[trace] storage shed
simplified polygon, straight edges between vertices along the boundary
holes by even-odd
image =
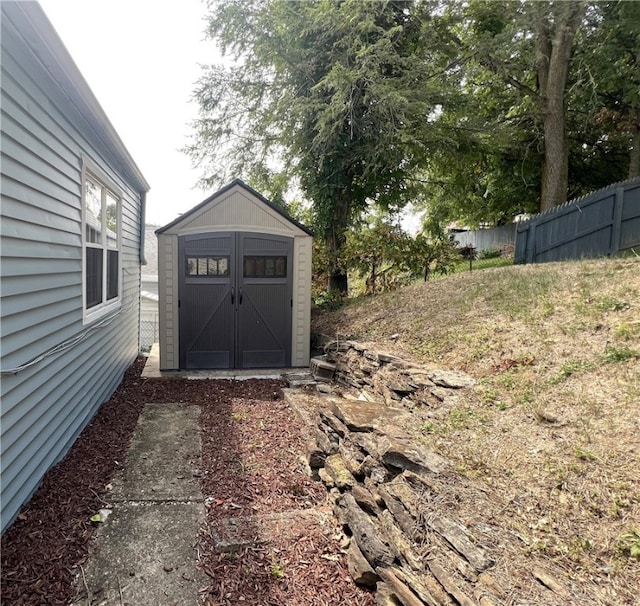
[[[312,235],[310,231],[238,178],[171,223],[158,230],[159,340],[161,370],[198,369],[281,368],[307,366],[309,362],[312,255]]]
[[[4,531],[34,491],[49,468],[65,455],[76,438],[121,382],[124,372],[139,354],[140,279],[143,250],[145,195],[150,188],[37,2],[4,2],[0,2],[1,92],[1,268],[0,277],[1,449],[1,526]]]

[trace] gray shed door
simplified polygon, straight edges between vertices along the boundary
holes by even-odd
[[[291,354],[293,239],[265,234],[226,232],[188,235],[179,237],[180,295],[180,367],[186,369],[285,367],[290,366]]]

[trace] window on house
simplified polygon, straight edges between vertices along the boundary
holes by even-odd
[[[85,174],[83,187],[84,199],[83,225],[84,235],[84,281],[85,319],[91,319],[106,312],[119,303],[121,290],[120,275],[121,254],[120,249],[120,197],[115,188],[106,184],[104,180],[87,170]]]

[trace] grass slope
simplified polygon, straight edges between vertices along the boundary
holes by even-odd
[[[460,474],[479,480],[504,505],[496,522],[512,532],[515,557],[522,563],[550,559],[565,569],[574,582],[588,584],[593,604],[636,604],[640,575],[640,259],[615,259],[504,267],[455,275],[433,282],[416,284],[399,291],[353,301],[338,310],[314,312],[313,332],[326,338],[347,338],[375,342],[378,347],[422,363],[465,370],[479,382],[469,397],[449,399],[436,409],[417,411],[417,437],[454,461]]]

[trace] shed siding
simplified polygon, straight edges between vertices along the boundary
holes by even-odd
[[[19,367],[67,341],[71,346],[19,372],[3,376],[1,413],[2,435],[2,531],[6,528],[38,485],[46,470],[63,456],[102,403],[109,398],[138,352],[141,195],[114,170],[107,151],[96,151],[95,136],[88,123],[31,50],[12,21],[2,13],[1,181],[2,211],[1,333],[2,337],[1,365],[3,370]],[[83,158],[87,158],[122,189],[122,308],[106,326],[96,327],[99,322],[83,326],[81,208],[82,169]]]
[[[177,236],[158,235],[158,266],[159,276],[165,277],[159,281],[160,339],[160,357],[162,369],[177,369],[179,365],[178,303],[178,263]]]
[[[223,225],[227,231],[248,231],[248,228],[253,227],[258,231],[275,234],[290,235],[292,226],[279,214],[257,201],[252,199],[241,190],[232,191],[213,206],[205,208],[180,225],[180,235],[202,232],[203,227]]]
[[[190,234],[223,231],[253,232],[280,235],[294,238],[294,261],[291,365],[296,366],[305,366],[309,364],[310,343],[311,271],[312,237],[306,232],[258,198],[243,186],[235,185],[219,197],[213,196],[210,203],[203,205],[158,233],[158,255],[160,319],[160,358],[161,370],[179,369],[178,260],[178,236]]]
[[[310,337],[309,333],[310,321],[311,293],[311,258],[312,240],[310,236],[294,238],[294,256],[296,267],[293,286],[294,304],[292,343],[292,366],[305,366],[309,364],[310,350]]]

